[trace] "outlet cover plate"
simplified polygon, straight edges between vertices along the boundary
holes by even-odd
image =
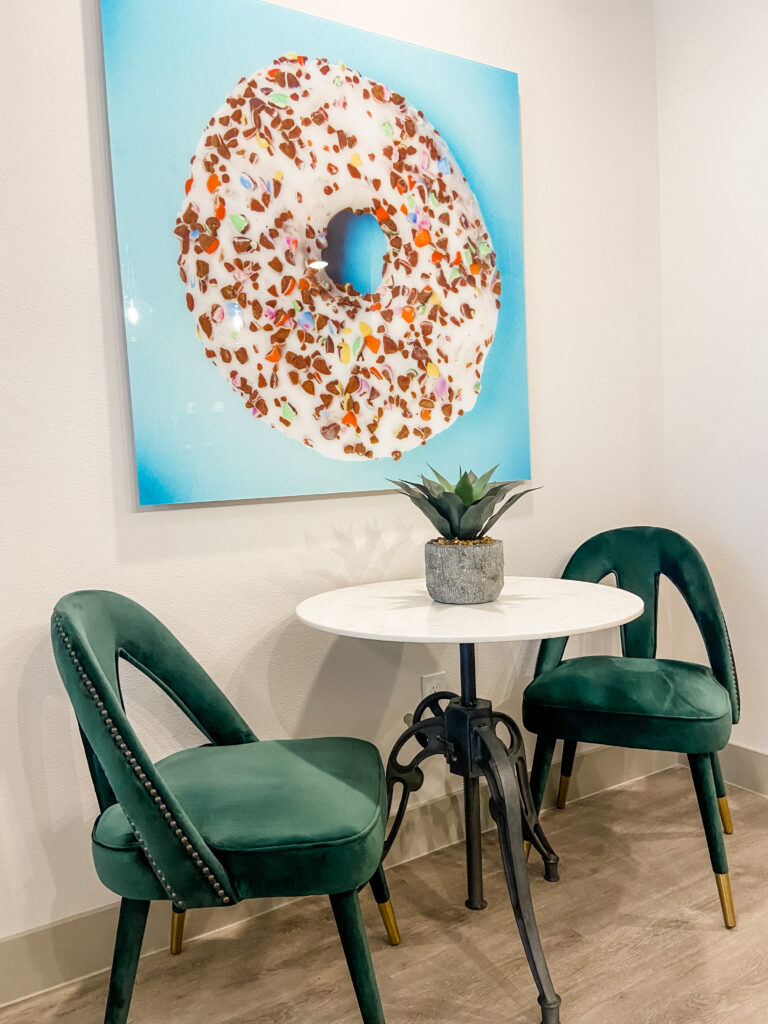
[[[433,693],[446,689],[445,678],[445,671],[441,671],[433,673],[421,675],[421,693],[422,699]]]

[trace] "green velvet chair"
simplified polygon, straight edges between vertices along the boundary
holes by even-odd
[[[52,615],[52,640],[57,665],[75,711],[101,813],[92,830],[93,857],[100,880],[122,899],[104,1024],[126,1024],[150,900],[168,901],[172,907],[176,945],[187,908],[229,906],[249,898],[328,894],[364,1023],[383,1024],[384,1019],[358,900],[358,890],[370,882],[393,944],[399,940],[381,863],[387,810],[385,779],[379,752],[372,744],[352,738],[259,741],[217,686],[169,630],[140,605],[113,592],[83,591],[61,598]],[[209,743],[152,762],[126,717],[119,678],[120,658],[135,666],[162,688],[200,730]]]
[[[564,808],[578,742],[680,752],[688,757],[726,927],[736,926],[723,833],[732,831],[731,818],[717,752],[725,747],[740,711],[737,679],[727,629],[711,577],[698,551],[679,534],[662,528],[636,527],[606,531],[590,539],[574,553],[562,576],[595,583],[612,574],[618,586],[641,596],[644,602],[644,614],[621,628],[623,657],[591,656],[562,660],[567,638],[546,640],[541,643],[534,677],[523,696],[523,722],[537,737],[530,785],[538,808],[541,804],[557,739],[564,741],[557,807]],[[693,614],[705,645],[709,666],[656,658],[658,589],[661,575],[675,584]]]

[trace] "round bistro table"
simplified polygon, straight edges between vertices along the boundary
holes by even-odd
[[[635,594],[613,587],[570,580],[527,577],[508,577],[497,601],[479,605],[442,605],[430,599],[423,579],[380,582],[328,591],[305,600],[296,608],[299,619],[310,627],[338,635],[400,643],[455,643],[459,645],[461,694],[443,691],[429,695],[415,707],[412,723],[396,742],[387,762],[387,790],[391,811],[395,787],[400,786],[399,800],[384,848],[386,856],[401,825],[410,794],[419,789],[425,780],[420,765],[429,756],[443,755],[451,772],[463,777],[468,897],[466,907],[479,911],[487,905],[483,897],[479,781],[484,776],[489,785],[491,812],[496,824],[507,885],[522,943],[539,993],[543,1024],[559,1024],[560,999],[551,982],[533,910],[524,843],[534,846],[543,859],[546,879],[556,882],[558,859],[542,831],[530,790],[522,736],[516,722],[476,694],[475,643],[535,640],[586,633],[625,624],[643,613],[643,601]],[[406,764],[400,760],[401,751],[411,740],[416,752]],[[501,726],[506,736],[503,740],[496,732]]]

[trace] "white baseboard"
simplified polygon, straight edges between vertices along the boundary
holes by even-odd
[[[118,902],[107,906],[0,940],[0,1006],[108,969],[110,965],[118,914]],[[462,796],[458,791],[409,808],[399,835],[387,861],[388,865],[401,863],[460,841],[464,834]],[[677,755],[658,752],[609,747],[588,748],[577,757],[569,795],[571,801],[653,773],[676,764]],[[279,907],[286,900],[251,900],[230,908],[215,908],[191,911],[187,916],[184,942]],[[144,957],[168,947],[170,914],[168,903],[154,903],[151,909],[143,946]],[[543,806],[553,806],[559,774],[554,765]],[[481,801],[484,829],[493,827],[486,798]],[[768,755],[761,755],[765,760],[763,778],[768,793]]]
[[[768,797],[768,753],[744,746],[730,744],[718,755],[725,780],[734,785]]]

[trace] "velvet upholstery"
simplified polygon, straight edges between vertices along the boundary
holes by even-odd
[[[225,747],[204,747],[181,751],[156,763],[158,770],[217,855],[241,898],[337,893],[357,889],[372,877],[380,861],[384,835],[386,798],[384,774],[377,749],[359,739],[321,738],[289,741],[268,741]],[[157,880],[119,804],[104,810],[93,830],[94,858],[99,877],[107,887],[136,899],[163,898],[157,894]]]
[[[622,658],[595,656],[561,660],[568,637],[544,640],[540,646],[534,680],[526,689],[523,699],[523,722],[531,732],[563,739],[690,753],[714,752],[728,743],[731,724],[739,718],[739,692],[726,626],[709,572],[697,550],[685,538],[670,530],[651,527],[633,527],[607,531],[590,539],[573,554],[562,577],[597,582],[612,574],[618,586],[638,594],[645,601],[642,616],[621,627]],[[681,592],[700,630],[711,666],[656,658],[659,578],[664,574]]]
[[[542,673],[525,689],[524,724],[533,733],[551,733],[561,739],[621,746],[692,753],[720,750],[727,744],[731,729],[732,707],[728,694],[708,668],[697,664],[661,659],[597,656],[568,659],[551,671]]]
[[[722,827],[730,829],[730,813],[718,806],[718,798],[725,802],[725,789],[717,754],[729,741],[732,724],[739,720],[740,708],[738,685],[727,629],[711,577],[698,551],[685,538],[670,530],[651,527],[632,527],[607,531],[588,540],[573,554],[564,571],[563,578],[597,582],[612,574],[618,586],[638,594],[645,603],[641,616],[621,627],[622,657],[590,656],[562,660],[568,637],[544,640],[539,649],[535,677],[523,694],[523,720],[526,727],[538,735],[531,773],[531,791],[537,808],[541,807],[556,741],[565,740],[558,806],[563,808],[578,741],[687,753],[727,927],[735,925]],[[677,587],[696,621],[706,649],[709,666],[656,657],[659,581],[663,575]]]
[[[101,812],[92,832],[94,862],[102,882],[123,897],[105,1021],[109,1024],[125,1024],[150,900],[170,900],[176,913],[194,907],[229,905],[256,896],[330,895],[364,1023],[382,1024],[383,1018],[356,892],[375,875],[377,890],[387,889],[381,866],[387,808],[384,769],[377,749],[366,741],[350,738],[260,741],[195,659],[159,620],[135,602],[112,592],[82,591],[61,598],[52,615],[52,642],[57,665],[75,712]],[[153,763],[126,716],[120,685],[120,659],[130,662],[161,687],[201,731],[208,744],[179,752]]]
[[[740,713],[738,684],[726,625],[710,575],[700,554],[690,542],[674,531],[655,527],[629,527],[606,531],[585,542],[572,556],[563,573],[563,578],[597,582],[613,574],[617,586],[635,593],[644,600],[644,610],[641,616],[621,627],[622,654],[634,658],[654,658],[656,653],[659,580],[663,575],[676,586],[692,613],[700,631],[713,675],[728,694],[732,708],[732,723],[738,722]],[[535,678],[560,665],[567,641],[566,637],[544,640],[540,646],[535,672]]]

